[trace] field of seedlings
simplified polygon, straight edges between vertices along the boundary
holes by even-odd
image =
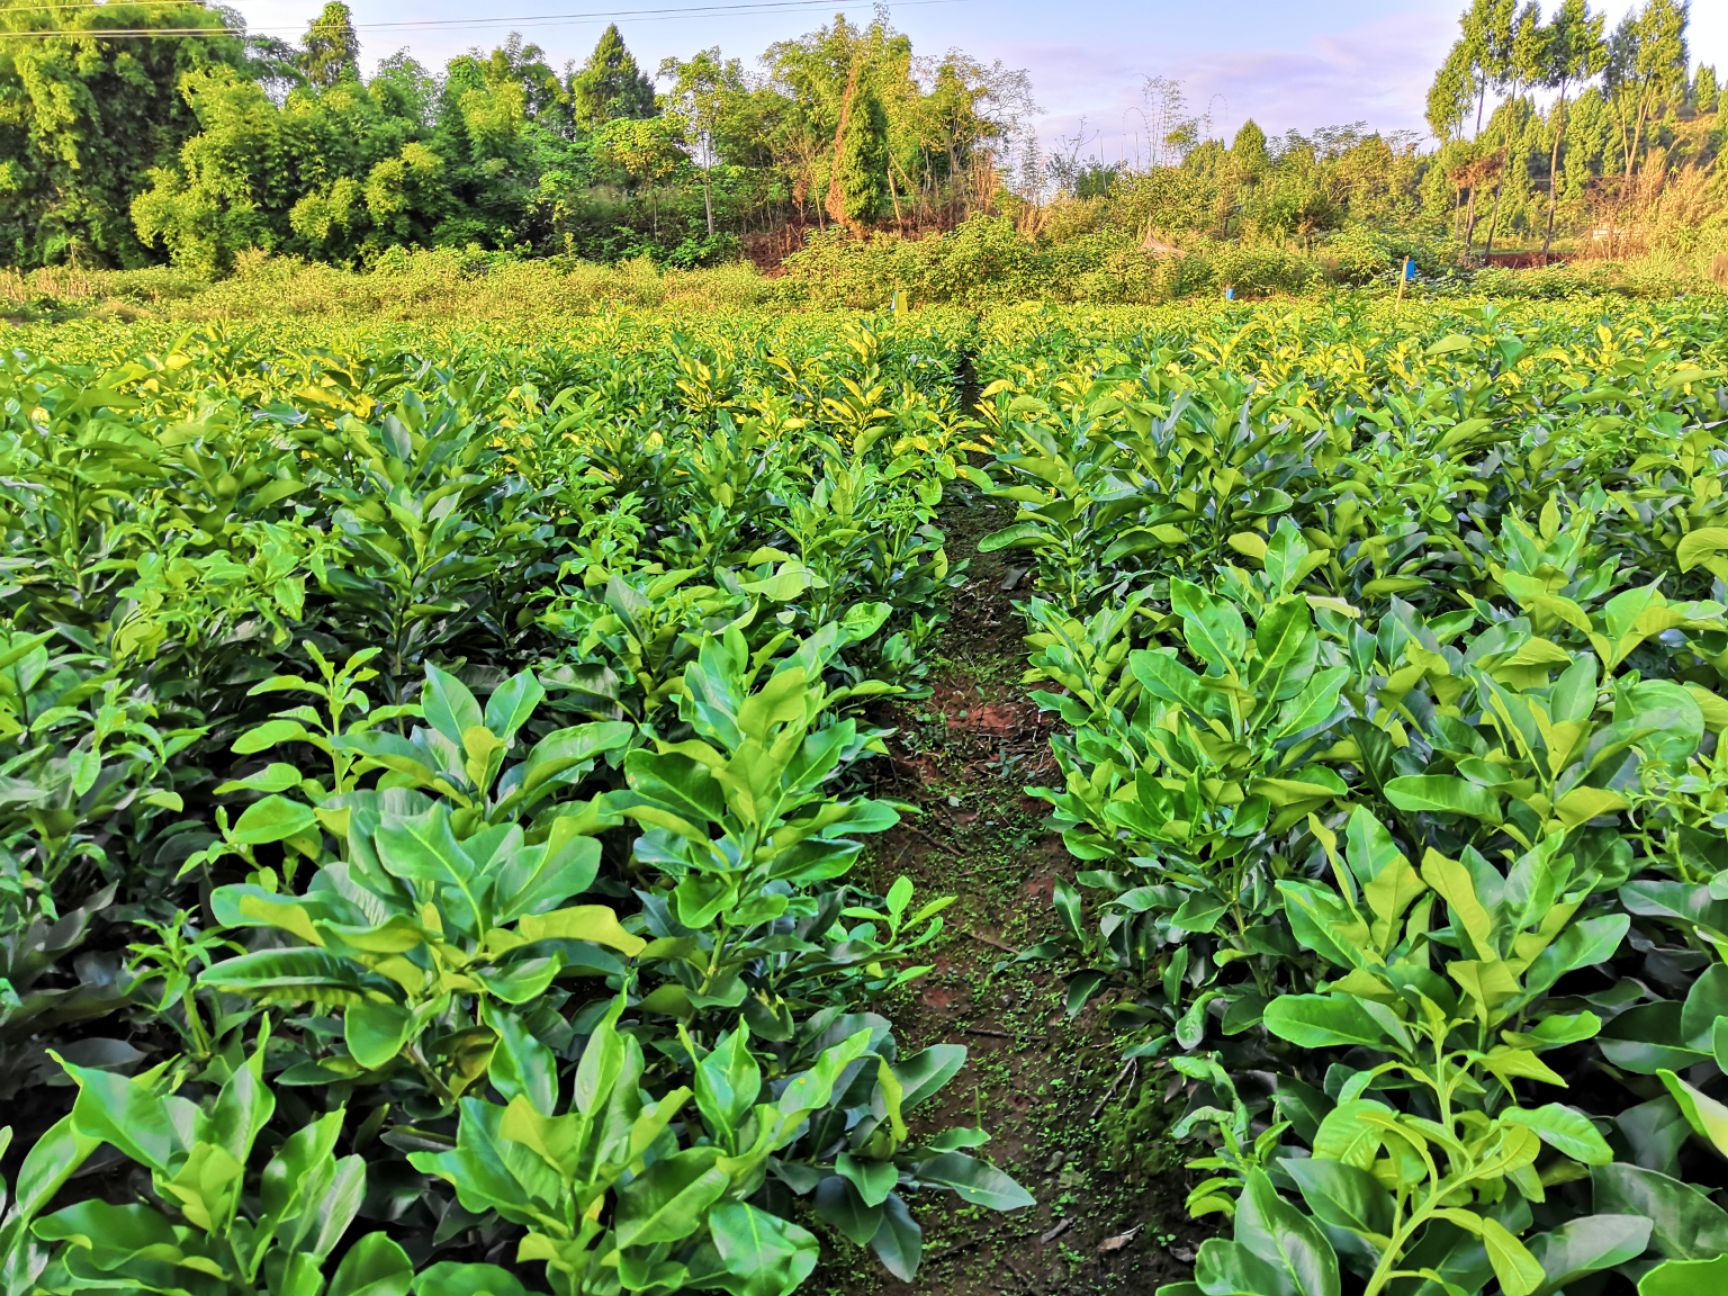
[[[0,1203],[0,1296],[577,1296],[1153,1293],[1169,1296],[1702,1296],[1728,1287],[1728,313],[1720,304],[1577,301],[1526,306],[1387,303],[660,319],[602,315],[559,327],[75,324],[14,331],[0,350]]]

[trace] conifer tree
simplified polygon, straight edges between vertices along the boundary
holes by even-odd
[[[625,45],[616,24],[611,24],[602,34],[587,62],[571,83],[573,117],[578,126],[592,130],[616,119],[644,119],[655,115],[655,95],[652,82],[643,72]]]

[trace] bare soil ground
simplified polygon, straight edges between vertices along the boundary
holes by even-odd
[[[886,1006],[906,1050],[949,1041],[967,1046],[969,1063],[921,1119],[928,1128],[978,1124],[992,1136],[984,1151],[1039,1199],[1036,1208],[1002,1216],[939,1194],[912,1203],[925,1229],[925,1263],[913,1284],[894,1282],[873,1260],[841,1244],[812,1289],[836,1296],[952,1296],[1144,1293],[1188,1273],[1197,1236],[1180,1207],[1185,1186],[1179,1160],[1163,1141],[1163,1104],[1135,1069],[1124,1069],[1116,1039],[1094,1012],[1067,1018],[1059,965],[1014,961],[1014,954],[1056,934],[1050,888],[1074,867],[1057,836],[1044,827],[1046,806],[1022,789],[1053,779],[1048,719],[1025,697],[1023,623],[1013,604],[1025,582],[1007,554],[978,555],[977,539],[1009,520],[999,508],[961,485],[944,519],[951,560],[967,562],[966,584],[955,591],[929,698],[896,704],[882,719],[897,729],[889,762],[878,762],[876,794],[914,803],[920,811],[883,839],[869,881],[883,891],[901,874],[914,881],[920,901],[954,893],[942,936],[928,951],[933,970]]]

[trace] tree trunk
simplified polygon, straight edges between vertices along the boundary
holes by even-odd
[[[1476,221],[1475,212],[1477,193],[1477,185],[1473,180],[1470,187],[1470,193],[1465,214],[1465,228],[1466,246],[1463,253],[1467,262],[1472,252],[1474,231]]]
[[[1562,139],[1565,125],[1565,91],[1563,83],[1556,107],[1555,135],[1551,153],[1549,185],[1550,189],[1544,240],[1541,253],[1544,266],[1547,260],[1552,240],[1556,214],[1558,170]]]
[[[1489,229],[1484,251],[1485,261],[1491,259],[1497,226],[1497,222],[1502,186],[1502,181],[1497,181],[1494,188]]]
[[[703,187],[707,234],[711,239],[715,233],[715,228],[711,194],[711,178],[705,169],[703,179]]]
[[[1648,114],[1648,100],[1644,99],[1640,102],[1634,124],[1633,131],[1627,153],[1624,175],[1628,190],[1635,171],[1637,158]]]
[[[918,198],[918,185],[907,172],[903,164],[891,154],[889,172],[890,192],[896,203],[896,220],[900,219],[898,200],[895,191],[893,171],[899,170],[901,181],[906,185],[908,192],[908,199],[916,204],[920,202]],[[916,221],[918,206],[914,205],[914,217]]]

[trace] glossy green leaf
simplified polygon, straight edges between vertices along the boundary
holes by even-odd
[[[787,1296],[810,1276],[817,1264],[819,1249],[816,1238],[802,1227],[744,1203],[729,1202],[716,1207],[709,1219],[709,1234],[726,1270],[738,1281],[727,1289],[737,1296]]]
[[[1545,1143],[1575,1160],[1591,1166],[1608,1165],[1614,1157],[1606,1140],[1587,1117],[1574,1109],[1553,1102],[1534,1109],[1511,1108],[1501,1113],[1499,1118],[1502,1123],[1521,1126],[1533,1130]]]
[[[1728,1158],[1728,1107],[1695,1088],[1672,1071],[1664,1069],[1657,1071],[1658,1075],[1693,1130],[1720,1155]]]
[[[1281,1284],[1304,1296],[1339,1296],[1341,1285],[1337,1258],[1323,1232],[1310,1218],[1278,1194],[1264,1171],[1252,1170],[1247,1174],[1235,1221],[1235,1242],[1277,1273]]]
[[[1649,1220],[1652,1226],[1651,1245],[1658,1254],[1673,1259],[1708,1259],[1728,1252],[1728,1214],[1700,1190],[1661,1173],[1622,1163],[1593,1168],[1594,1205],[1599,1212],[1632,1215]]]
[[[1707,1259],[1689,1260],[1669,1260],[1657,1265],[1639,1280],[1638,1289],[1639,1296],[1698,1296],[1723,1290],[1728,1283],[1728,1253]]]
[[[1651,1234],[1651,1222],[1631,1215],[1592,1215],[1570,1220],[1554,1230],[1537,1235],[1528,1241],[1530,1251],[1544,1271],[1544,1282],[1538,1289],[1539,1296],[1549,1296],[1590,1273],[1618,1269],[1644,1252]]]
[[[326,1296],[407,1296],[413,1277],[413,1265],[403,1248],[382,1232],[363,1235],[345,1253],[326,1291]]]
[[[718,1149],[702,1148],[678,1152],[650,1166],[644,1174],[618,1188],[617,1239],[621,1247],[644,1246],[659,1242],[679,1242],[703,1227],[709,1208],[720,1199],[730,1183],[730,1176],[715,1164],[719,1156]]]
[[[1405,775],[1390,780],[1385,787],[1386,798],[1400,810],[1465,816],[1491,822],[1498,822],[1498,800],[1489,789],[1457,777],[1442,775]]]
[[[1009,1176],[995,1167],[959,1152],[947,1152],[919,1163],[914,1172],[923,1182],[952,1189],[964,1200],[999,1211],[1010,1211],[1035,1205],[1035,1199]]]

